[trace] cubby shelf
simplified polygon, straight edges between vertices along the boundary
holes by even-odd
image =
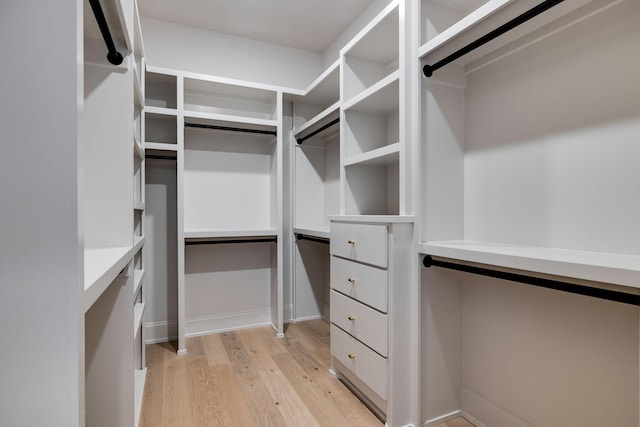
[[[259,129],[272,130],[277,127],[277,120],[230,115],[214,113],[191,111],[185,111],[184,116],[185,122],[190,120],[188,119],[194,119],[205,120],[214,124],[222,126],[229,126],[231,127],[241,125],[248,125],[252,128]]]
[[[143,246],[145,241],[145,237],[143,236],[134,236],[134,240],[133,253],[137,253],[142,247]]]
[[[134,61],[133,65],[134,75],[134,106],[144,106],[144,95],[142,85],[142,81],[141,77],[140,72],[136,63]]]
[[[170,151],[174,152],[178,151],[177,144],[166,143],[150,142],[146,142],[145,145],[145,151]]]
[[[144,108],[144,112],[147,114],[153,114],[163,116],[161,115],[170,116],[176,116],[177,114],[177,109],[161,107],[153,106],[146,105]]]
[[[142,145],[142,144],[138,138],[134,137],[134,151],[137,156],[141,159],[144,158],[144,149]]]
[[[140,201],[134,201],[134,210],[143,211],[145,210],[145,206],[144,202]]]
[[[316,237],[324,239],[330,239],[330,228],[324,228],[322,229],[312,228],[294,227],[293,230],[294,234],[303,234],[309,236]]]
[[[400,143],[396,141],[396,143],[385,146],[357,155],[350,156],[344,160],[344,166],[361,165],[376,166],[396,163],[399,161]]]
[[[387,113],[398,109],[399,101],[399,71],[395,71],[370,87],[343,104],[343,110],[348,111],[353,110],[362,112],[378,114]]]
[[[135,341],[137,339],[143,325],[143,321],[145,306],[145,302],[139,302],[134,304],[134,315],[133,317],[134,321],[133,328],[134,326],[133,335]]]
[[[133,294],[134,296],[138,295],[139,292],[143,283],[144,278],[145,274],[145,270],[136,268],[135,270],[134,268],[134,290]]]

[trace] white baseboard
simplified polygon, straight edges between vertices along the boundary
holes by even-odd
[[[186,320],[185,333],[185,337],[192,337],[231,331],[265,326],[271,324],[271,309],[267,309],[244,312],[231,313],[227,314],[188,319]]]
[[[463,386],[461,391],[462,409],[462,415],[478,427],[533,427],[533,425],[483,396]]]
[[[151,344],[171,341],[177,339],[177,322],[173,321],[163,321],[159,322],[147,323],[144,325],[145,331],[145,344]]]
[[[451,412],[426,421],[423,424],[424,427],[432,427],[459,417],[463,415],[461,410],[457,410]]]
[[[310,316],[298,318],[292,321],[295,323],[296,322],[300,322],[312,320],[322,319],[324,317],[321,315],[317,315],[313,316]]]

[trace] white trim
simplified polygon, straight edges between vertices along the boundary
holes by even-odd
[[[432,427],[459,417],[463,415],[461,410],[456,410],[451,412],[431,419],[424,422],[423,425],[425,427]]]
[[[520,418],[514,414],[483,396],[463,386],[461,390],[461,395],[463,414],[467,419],[478,427],[484,427],[500,425],[506,425],[516,427],[533,427],[533,425]]]
[[[185,319],[185,337],[192,337],[218,333],[266,326],[271,324],[271,311],[269,307],[264,309],[246,312],[231,313],[197,318]]]

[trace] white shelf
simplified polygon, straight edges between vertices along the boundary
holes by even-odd
[[[141,76],[135,61],[133,62],[134,76],[134,105],[139,106],[144,106],[144,97],[143,90],[141,84]]]
[[[133,248],[132,253],[133,254],[137,253],[142,247],[144,244],[145,240],[144,236],[134,236],[134,244]]]
[[[421,58],[436,50],[484,20],[506,5],[516,0],[491,0],[486,3],[450,27],[422,45],[419,49],[419,57]]]
[[[331,221],[341,222],[372,223],[411,223],[415,222],[415,217],[410,215],[331,215],[327,218]]]
[[[141,27],[140,23],[139,10],[136,0],[134,3],[134,52],[136,55],[144,57],[145,56],[143,39]]]
[[[640,288],[640,256],[529,246],[460,240],[456,241],[431,242],[419,244],[419,253],[464,261],[547,274],[625,286],[635,288]]]
[[[311,133],[317,129],[325,125],[335,119],[339,118],[339,113],[340,101],[338,101],[330,106],[298,128],[299,129],[294,129],[293,133],[296,138],[302,137]]]
[[[308,228],[294,227],[293,230],[294,234],[302,234],[306,235],[320,238],[325,239],[330,239],[330,228],[317,229],[313,228]]]
[[[277,127],[277,122],[276,120],[247,117],[214,113],[191,111],[184,111],[185,122],[189,119],[198,119],[216,122],[223,126],[246,125],[250,125],[258,127],[275,128]]]
[[[346,166],[358,165],[377,166],[396,163],[399,161],[400,143],[398,142],[372,150],[362,154],[351,156],[345,159],[344,164]]]
[[[145,210],[145,203],[141,201],[134,201],[134,210],[143,211]]]
[[[142,285],[144,278],[145,274],[145,270],[143,269],[134,269],[134,297],[137,295]]]
[[[162,107],[151,106],[147,105],[144,108],[145,115],[146,114],[164,115],[169,116],[177,116],[177,109],[168,108]]]
[[[138,369],[134,370],[134,417],[136,427],[139,425],[139,419],[141,412],[142,403],[144,394],[144,390],[147,371],[145,367],[144,369]]]
[[[268,237],[277,237],[277,229],[239,229],[237,230],[185,230],[184,235],[185,239],[211,239],[234,238]]]
[[[143,321],[144,312],[145,308],[145,303],[139,302],[134,304],[134,325],[133,323],[134,330],[133,335],[134,333],[134,342],[137,338],[139,333],[140,333]]]
[[[302,95],[295,95],[287,98],[287,102],[291,100],[305,104],[323,106],[332,104],[338,100],[340,96],[339,91],[340,86],[339,79],[340,61],[339,59],[330,66],[315,80],[307,88]]]
[[[379,81],[359,94],[355,96],[345,103],[343,107],[344,111],[353,110],[363,112],[380,114],[398,110],[399,106],[399,82],[400,72],[397,70]]]
[[[84,253],[84,288],[83,305],[84,311],[88,310],[93,304],[102,294],[125,267],[132,257],[131,247],[110,247],[106,248],[85,249]]]
[[[151,150],[162,151],[170,151],[177,152],[178,149],[177,144],[169,143],[150,142],[146,142],[145,145],[145,150],[147,151]]]
[[[144,149],[141,142],[135,137],[134,138],[134,151],[137,156],[141,159],[144,159]]]

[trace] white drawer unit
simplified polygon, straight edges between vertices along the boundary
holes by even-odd
[[[336,257],[331,257],[330,270],[330,283],[332,288],[380,311],[386,313],[388,305],[388,270],[382,269],[354,262]]]
[[[411,276],[417,269],[412,268],[413,252],[413,218],[394,216],[337,216],[331,218],[330,243],[330,307],[332,371],[365,401],[377,415],[386,418],[386,425],[393,427],[417,424],[418,415],[411,411],[416,405],[420,389],[416,356],[419,352],[418,326],[419,322],[418,294]]]
[[[364,305],[332,289],[330,299],[331,320],[334,325],[339,327],[371,348],[386,358],[388,349],[388,324],[387,315]]]
[[[330,253],[337,256],[385,268],[388,266],[388,230],[386,225],[372,224],[333,223],[331,227],[330,244]]]
[[[381,356],[333,324],[331,327],[331,343],[332,355],[383,399],[387,401],[387,359]]]

